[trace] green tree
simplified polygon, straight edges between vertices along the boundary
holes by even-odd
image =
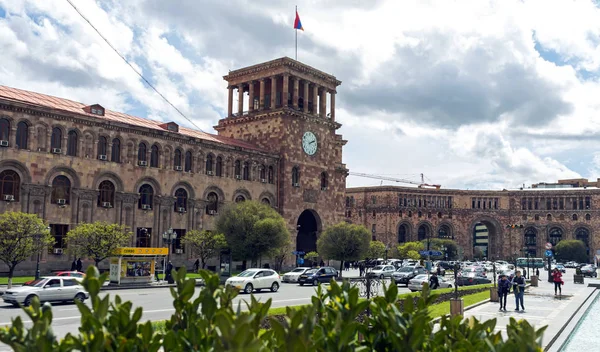
[[[308,260],[316,261],[319,257],[319,253],[315,251],[312,251],[305,254],[305,258],[310,259]]]
[[[270,255],[274,262],[274,269],[277,271],[281,271],[282,268],[286,258],[291,254],[292,250],[291,246],[291,242],[288,240],[283,246],[273,249]]]
[[[455,260],[458,253],[458,246],[456,242],[452,240],[448,239],[433,238],[428,241],[430,241],[429,246],[430,250],[438,251],[442,252],[442,256],[435,256],[431,258],[436,259],[444,259],[444,252],[448,254],[448,260]],[[420,242],[422,242],[424,248],[427,248],[427,244],[428,240],[424,240]],[[445,247],[445,251],[441,251],[443,247]]]
[[[283,247],[289,242],[290,235],[287,229],[285,221],[279,213],[269,206],[255,201],[246,201],[230,205],[225,210],[221,212],[216,221],[215,225],[217,232],[223,233],[228,245],[232,252],[234,259],[243,261],[245,266],[246,261],[249,259],[256,263],[263,256],[272,254],[275,249]]]
[[[556,260],[569,261],[575,261],[583,263],[587,263],[589,260],[584,242],[580,240],[561,240],[554,248],[556,255]]]
[[[93,259],[96,266],[103,260],[114,255],[116,248],[125,247],[130,243],[132,234],[124,225],[115,224],[96,221],[98,222],[81,224],[67,233],[66,240],[68,251],[74,255]]]
[[[45,224],[36,214],[30,214],[19,212],[7,212],[0,215],[0,261],[4,262],[9,268],[8,279],[8,288],[12,288],[12,280],[15,268],[18,264],[26,260],[43,249],[54,244],[54,240]]]
[[[365,257],[368,258],[372,259],[383,258],[385,254],[385,244],[379,241],[371,241],[369,246],[369,250],[367,252]]]
[[[400,259],[420,259],[420,254],[419,256],[418,252],[425,249],[423,243],[419,242],[406,242],[406,243],[399,245],[397,248]],[[410,252],[414,252],[412,253],[409,255]]]
[[[201,268],[204,269],[208,260],[217,256],[222,248],[226,247],[227,243],[224,234],[207,230],[190,230],[183,238],[183,243],[189,245],[192,251],[200,260]]]
[[[342,275],[343,269],[343,265],[345,261],[353,261],[362,259],[369,249],[369,245],[371,240],[371,232],[363,226],[351,224],[344,222],[340,223],[327,228],[317,241],[317,250],[320,255],[326,258],[340,261],[340,275]]]

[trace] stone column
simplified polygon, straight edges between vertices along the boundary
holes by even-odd
[[[293,92],[292,101],[293,107],[294,109],[298,109],[299,88],[299,79],[296,77],[292,77],[293,81]]]
[[[308,113],[309,87],[309,82],[305,80],[303,81],[304,89],[304,94],[303,109],[304,113]]]
[[[271,79],[271,109],[275,109],[276,107],[276,103],[277,83],[277,76],[272,76]]]
[[[242,116],[243,110],[243,105],[244,107],[243,100],[244,96],[243,95],[244,91],[243,86],[243,84],[239,84],[238,87],[238,116]]]
[[[324,87],[321,91],[320,96],[319,111],[319,115],[324,118],[326,117],[327,96],[327,92],[325,88]]]
[[[313,111],[312,113],[315,115],[318,115],[318,94],[319,86],[315,84],[313,86],[313,97],[312,101]]]
[[[335,103],[336,91],[331,91],[330,94],[331,99],[330,108],[330,115],[331,121],[335,121]]]
[[[249,104],[248,111],[251,112],[254,110],[254,81],[250,81],[249,84]]]
[[[233,92],[233,87],[228,87],[228,117],[230,117],[232,116]]]
[[[264,110],[265,106],[264,102],[265,98],[265,79],[263,78],[264,79],[260,79],[260,83],[259,102],[259,110]]]
[[[284,74],[283,77],[283,85],[281,97],[281,105],[284,107],[288,107],[288,103],[289,85],[289,74]]]

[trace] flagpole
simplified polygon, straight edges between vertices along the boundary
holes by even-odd
[[[296,27],[295,30],[295,59],[297,62],[297,51],[298,53],[297,47],[298,49],[297,44],[297,34],[298,29]],[[296,7],[296,15],[297,13],[297,5]]]

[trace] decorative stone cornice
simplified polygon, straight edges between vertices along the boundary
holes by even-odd
[[[140,197],[138,193],[132,193],[118,192],[116,195],[116,200],[119,201],[123,201],[123,203],[133,204],[134,203],[138,202],[139,198]]]
[[[162,206],[173,206],[176,200],[176,198],[171,196],[158,196],[160,197],[155,197],[155,203],[157,203],[161,205]]]
[[[96,200],[99,192],[97,190],[83,189],[74,189],[73,188],[72,193],[80,199],[83,200]]]
[[[340,123],[309,113],[304,113],[303,111],[297,110],[291,107],[279,107],[279,108],[267,110],[257,110],[250,112],[246,115],[235,117],[227,118],[219,120],[218,125],[212,127],[218,131],[222,130],[229,125],[244,124],[250,122],[258,121],[275,117],[279,117],[279,116],[303,119],[312,124],[321,124],[336,130],[342,127]]]
[[[29,193],[32,196],[43,196],[51,194],[52,190],[52,188],[48,186],[32,184],[22,184],[22,189]]]

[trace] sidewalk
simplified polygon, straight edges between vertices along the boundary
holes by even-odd
[[[586,278],[584,284],[573,284],[573,269],[562,276],[565,283],[562,287],[563,296],[554,296],[554,284],[547,282],[547,273],[541,273],[541,279],[538,287],[529,287],[524,297],[525,312],[516,312],[515,299],[513,293],[509,294],[507,304],[507,312],[499,312],[499,302],[489,302],[465,311],[465,318],[474,317],[480,320],[497,319],[496,331],[501,331],[506,339],[506,328],[511,317],[518,319],[524,319],[537,328],[548,326],[543,337],[542,347],[545,350],[552,346],[573,316],[578,313],[580,307],[592,296],[597,293],[595,287],[588,287],[588,283],[598,283],[600,280],[596,279]],[[565,337],[563,333],[562,340]]]

